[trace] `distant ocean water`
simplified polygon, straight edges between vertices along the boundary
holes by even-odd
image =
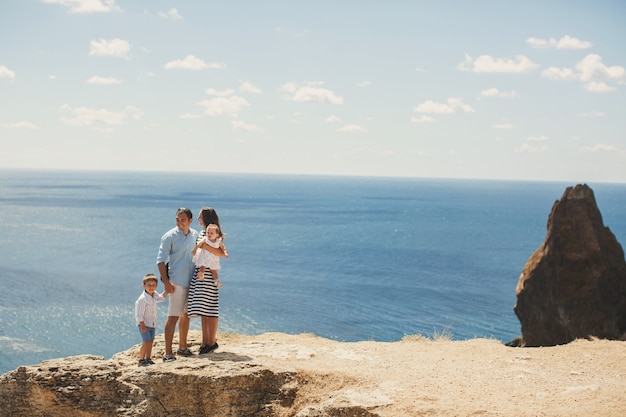
[[[545,237],[547,217],[553,204],[570,184],[558,183],[347,177],[257,175],[28,171],[0,170],[0,373],[45,359],[87,353],[109,357],[140,342],[133,319],[133,303],[141,291],[141,276],[156,271],[155,259],[161,235],[174,226],[175,210],[182,205],[192,209],[195,217],[202,206],[213,206],[220,214],[230,258],[222,262],[220,304],[220,331],[253,334],[266,332],[309,333],[342,341],[397,341],[405,335],[447,333],[457,340],[486,336],[506,342],[521,334],[519,323],[513,312],[516,282],[523,266]],[[622,243],[626,242],[626,184],[591,184],[605,223]],[[166,307],[161,305],[157,333],[162,333]],[[199,319],[193,319],[191,329],[199,329]]]

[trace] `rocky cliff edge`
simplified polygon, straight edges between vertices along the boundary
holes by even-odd
[[[577,340],[567,345],[526,349],[508,347],[496,340],[478,339],[464,341],[432,340],[416,336],[392,343],[366,341],[353,343],[338,342],[309,335],[290,335],[279,333],[270,333],[257,336],[219,334],[220,349],[208,355],[180,358],[175,362],[162,363],[163,343],[162,335],[157,337],[153,351],[156,366],[137,367],[138,345],[107,360],[99,356],[85,355],[45,361],[38,365],[24,366],[0,376],[0,415],[17,417],[24,416],[280,416],[468,416],[472,415],[525,416],[626,416],[626,360],[626,342],[604,340]],[[197,350],[200,335],[192,330],[190,338],[192,349]]]

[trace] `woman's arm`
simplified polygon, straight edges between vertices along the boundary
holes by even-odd
[[[196,245],[192,251],[192,256],[196,256],[195,255],[199,249],[208,249],[210,246],[207,241],[206,238],[202,238]]]
[[[222,251],[224,253],[224,257],[228,258],[228,253],[226,248],[222,241],[220,241],[219,247]]]
[[[199,245],[200,245],[202,249],[206,249],[214,255],[219,257],[223,257],[227,256],[226,247],[222,245],[221,244],[219,248],[216,248],[210,245],[203,240]]]

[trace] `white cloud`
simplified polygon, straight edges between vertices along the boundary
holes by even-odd
[[[339,132],[359,133],[362,132],[364,133],[368,131],[364,128],[358,125],[350,124],[351,125],[346,125],[336,130]]]
[[[527,39],[527,43],[531,45],[534,48],[545,48],[568,49],[587,49],[591,47],[592,43],[588,41],[582,41],[576,38],[571,37],[566,35],[560,39],[550,38],[549,40],[531,37]]]
[[[106,85],[121,84],[123,80],[111,77],[106,77],[94,76],[90,78],[85,82],[88,84]]]
[[[294,37],[303,37],[307,35],[311,31],[308,29],[304,29],[297,31],[294,32],[285,28],[281,27],[274,27],[274,32],[293,36]]]
[[[124,110],[116,112],[104,109],[95,109],[83,107],[74,108],[66,104],[61,107],[62,111],[69,113],[74,117],[64,117],[60,119],[66,124],[74,126],[89,126],[101,124],[108,125],[119,125],[124,123],[127,118],[139,119],[143,116],[143,112],[139,109],[133,106],[128,106],[124,108]]]
[[[495,124],[493,127],[496,129],[513,129],[514,127],[514,125],[508,123],[505,123],[501,124]]]
[[[293,93],[297,90],[297,86],[296,83],[292,82],[286,82],[279,88],[279,92],[280,91],[288,93]]]
[[[184,59],[172,61],[165,64],[165,69],[181,69],[200,70],[208,67],[208,65],[202,60],[198,58],[193,55],[187,55]]]
[[[547,145],[533,145],[527,142],[526,142],[519,146],[520,147],[515,148],[515,152],[520,153],[539,153],[547,151],[549,149]]]
[[[183,20],[183,18],[179,13],[176,8],[172,8],[167,12],[160,11],[159,13],[159,17],[171,20]]]
[[[556,45],[556,49],[586,49],[591,48],[593,44],[588,41],[583,41],[566,35],[559,40]]]
[[[579,116],[584,117],[603,117],[607,115],[603,112],[593,111],[589,112],[584,112],[579,114]]]
[[[621,81],[626,80],[626,71],[624,67],[616,66],[608,67],[602,63],[602,59],[599,55],[593,54],[589,54],[578,63],[576,65],[576,69],[580,71],[580,80],[584,82],[591,81]]]
[[[525,41],[529,44],[534,48],[548,48],[552,46],[548,40],[538,38],[530,37]],[[552,41],[556,42],[556,40],[552,38]]]
[[[132,106],[126,106],[124,111],[125,111],[128,116],[134,119],[138,119],[142,117],[144,113],[143,112],[142,110],[136,107]]]
[[[15,72],[9,69],[5,66],[4,65],[0,65],[0,79],[5,78],[15,78]]]
[[[597,144],[593,146],[590,146],[582,147],[579,149],[583,152],[593,153],[598,152],[615,152],[620,153],[621,151],[616,147],[612,145],[604,144]]]
[[[429,100],[415,107],[414,111],[421,113],[451,114],[458,111],[469,112],[474,112],[474,109],[470,106],[464,103],[461,98],[455,97],[447,99],[447,103],[439,103]]]
[[[310,32],[310,30],[308,29],[303,29],[299,31],[294,33],[293,36],[296,37],[303,37],[309,34]]]
[[[465,53],[465,61],[459,64],[458,67],[460,70],[478,73],[525,73],[530,72],[540,66],[523,55],[519,55],[514,59],[510,59],[494,58],[488,55],[482,55],[475,59]]]
[[[206,91],[207,94],[213,96],[221,97],[225,97],[230,96],[234,94],[234,90],[232,89],[227,89],[220,91],[216,90],[212,88],[208,88]]]
[[[490,89],[483,90],[480,95],[483,97],[488,97],[509,98],[514,98],[518,97],[518,96],[517,92],[513,90],[509,92],[500,91],[496,88],[488,88]]]
[[[23,129],[21,128],[29,129],[37,129],[36,125],[32,123],[24,121],[20,121],[20,122],[6,124],[2,124],[2,127],[9,128]]]
[[[609,67],[603,64],[601,56],[594,54],[589,54],[574,66],[578,72],[568,68],[559,69],[554,67],[550,67],[542,72],[541,77],[553,80],[577,80],[586,83],[585,87],[586,91],[603,93],[617,90],[606,82],[614,82],[621,83],[626,80],[626,68],[619,66],[613,66]]]
[[[340,122],[341,122],[341,119],[333,114],[325,119],[325,122],[329,123]]]
[[[371,85],[371,81],[364,81],[357,83],[357,86],[362,88]]]
[[[614,91],[617,89],[614,87],[612,87],[607,84],[603,82],[590,82],[585,85],[584,89],[591,92],[602,93]]]
[[[420,117],[411,117],[411,122],[414,123],[431,123],[435,122],[435,119],[429,116],[425,115],[421,115]]]
[[[555,67],[549,67],[541,73],[541,77],[553,80],[578,80],[578,75],[574,71],[568,68],[564,68],[560,69]]]
[[[206,68],[219,69],[224,68],[226,65],[222,63],[211,63],[207,64],[202,60],[190,54],[183,58],[185,59],[172,61],[165,64],[165,69],[178,69],[201,70]]]
[[[121,58],[127,58],[130,50],[130,46],[129,42],[117,38],[110,40],[100,39],[99,41],[93,40],[90,43],[90,50],[89,54],[99,56],[111,56]]]
[[[121,8],[115,4],[115,0],[41,0],[45,3],[52,4],[57,4],[68,7],[70,13],[85,13],[104,12],[121,11]]]
[[[152,131],[161,127],[161,125],[156,123],[152,123],[145,125],[143,128],[144,131]]]
[[[262,90],[251,83],[247,81],[243,82],[242,82],[239,88],[239,91],[244,92],[258,94],[262,94]]]
[[[249,106],[249,104],[244,98],[236,96],[225,97],[219,96],[209,100],[203,100],[197,104],[204,108],[204,113],[209,116],[214,116],[225,115],[236,116],[241,111]]]
[[[343,102],[343,98],[334,94],[333,92],[327,89],[322,88],[308,87],[301,87],[293,94],[292,100],[298,102],[315,102],[319,103],[342,104]]]
[[[540,136],[532,136],[528,137],[524,143],[515,149],[515,153],[539,153],[548,151],[549,147],[545,144],[541,143],[549,140],[548,136],[542,135]]]
[[[343,104],[343,98],[339,96],[335,95],[335,93],[327,89],[319,87],[324,83],[320,82],[311,82],[304,86],[298,87],[294,82],[289,82],[282,85],[280,89],[282,91],[288,93],[287,99],[296,102],[313,102],[318,103]]]
[[[253,124],[246,123],[240,120],[234,120],[231,122],[233,129],[233,130],[237,131],[252,132],[264,132],[267,130],[265,129]]]
[[[178,117],[182,119],[197,119],[202,117],[203,116],[199,114],[195,114],[185,113]]]

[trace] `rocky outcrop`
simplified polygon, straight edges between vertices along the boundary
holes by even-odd
[[[282,366],[269,366],[254,361],[250,356],[233,352],[224,352],[190,358],[182,358],[172,363],[163,363],[158,358],[156,366],[138,367],[136,359],[138,351],[136,347],[106,360],[100,356],[83,355],[46,361],[36,366],[23,366],[0,377],[0,415],[13,417],[26,416],[66,417],[71,416],[201,416],[205,417],[244,416],[280,416],[295,405],[299,389],[310,384],[323,384],[323,378],[314,374],[298,374],[287,362]],[[327,406],[310,415],[341,416],[347,415],[362,416],[374,415],[361,406],[351,405],[347,407]],[[192,335],[191,341],[197,341],[198,335]],[[156,343],[163,346],[161,335]]]
[[[5,377],[3,392],[4,409],[10,416],[31,416],[42,415],[54,417],[81,416],[166,416],[170,415],[191,416],[271,416],[271,407],[289,406],[293,398],[287,387],[295,375],[291,372],[270,369],[237,361],[231,362],[227,374],[207,370],[208,363],[193,365],[164,367],[145,369],[126,369],[114,360],[106,361],[101,357],[86,355],[46,362],[35,368],[21,367]]]
[[[219,334],[220,349],[207,355],[189,357],[166,363],[158,359],[163,353],[163,336],[157,336],[153,350],[155,366],[137,367],[138,345],[109,359],[88,355],[50,360],[32,366],[24,366],[0,376],[0,417],[186,416],[257,417],[388,417],[429,416],[448,417],[488,415],[510,416],[579,417],[594,415],[626,416],[623,394],[626,390],[626,343],[606,340],[580,341],[550,348],[526,350],[510,349],[497,340],[477,339],[463,341],[433,340],[414,335],[392,343],[370,341],[345,343],[308,335],[287,335],[278,332],[255,336]],[[198,331],[191,331],[189,341],[196,352],[202,337]]]
[[[514,344],[522,346],[548,346],[568,343],[578,338],[596,337],[610,339],[623,339],[626,332],[626,266],[623,249],[609,228],[604,226],[592,189],[586,185],[578,185],[566,189],[560,200],[553,205],[547,224],[547,234],[544,242],[532,255],[523,269],[516,288],[517,301],[514,310],[521,324],[522,336]]]

